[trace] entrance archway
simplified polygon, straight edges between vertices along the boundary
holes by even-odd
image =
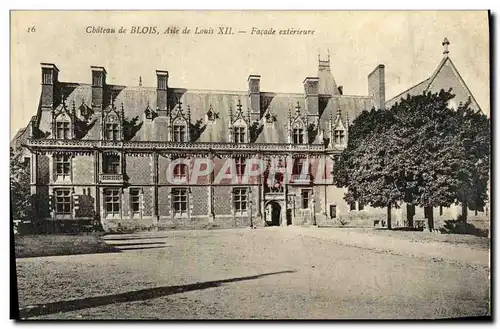
[[[267,204],[268,209],[269,209],[267,213],[268,213],[270,218],[266,218],[266,225],[269,226],[280,226],[281,222],[281,206],[278,202],[274,201],[272,201]]]

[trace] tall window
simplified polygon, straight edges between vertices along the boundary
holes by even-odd
[[[176,142],[185,142],[186,131],[186,127],[183,125],[174,125],[173,130],[173,141]]]
[[[301,193],[301,208],[304,209],[308,209],[311,199],[311,191],[309,190],[302,190]]]
[[[136,188],[132,189],[131,188],[129,192],[130,194],[130,207],[132,214],[139,214],[140,212],[140,190]]]
[[[337,214],[337,210],[336,205],[330,205],[330,218],[332,219],[336,218]]]
[[[120,189],[114,189],[108,188],[104,190],[104,202],[105,206],[106,214],[115,215],[119,214],[120,210],[120,195],[121,197]]]
[[[303,167],[303,159],[298,159],[300,158],[296,159],[295,159],[292,170],[292,174],[295,175],[300,175],[302,173]]]
[[[187,176],[187,164],[181,163],[174,166],[174,178],[183,178]]]
[[[245,127],[234,127],[234,142],[237,143],[245,143]]]
[[[304,132],[302,128],[294,128],[293,131],[293,143],[296,144],[303,144],[304,138]]]
[[[70,155],[64,154],[60,154],[55,156],[55,160],[56,176],[63,179],[69,176],[71,171],[71,159]]]
[[[105,128],[106,133],[105,136],[107,140],[119,140],[119,125],[116,123],[107,123],[106,126],[106,130]]]
[[[240,213],[241,214],[246,212],[247,210],[248,194],[248,190],[245,188],[235,188],[233,191],[233,202],[234,208],[236,213]]]
[[[57,122],[56,125],[56,138],[59,139],[70,139],[70,122]]]
[[[345,140],[345,135],[344,130],[338,129],[333,133],[335,134],[334,139],[335,137],[335,144],[344,144]]]
[[[246,159],[243,157],[236,157],[235,160],[236,173],[238,177],[240,177],[244,175],[246,167]]]
[[[120,157],[119,155],[111,154],[105,154],[103,158],[103,173],[108,174],[120,174]]]
[[[56,189],[55,191],[54,189],[55,199],[55,213],[58,214],[62,214],[66,215],[71,214],[71,193],[70,189]]]
[[[172,189],[172,205],[173,211],[176,216],[180,216],[185,215],[187,214],[188,204],[188,193],[186,188],[174,188],[176,189]]]

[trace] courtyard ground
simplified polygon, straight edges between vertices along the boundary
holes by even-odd
[[[490,315],[489,306],[490,292],[488,239],[475,237],[457,238],[434,237],[422,232],[387,233],[370,230],[321,228],[275,227],[276,228],[176,231],[104,236],[105,242],[121,252],[17,259],[18,288],[21,318],[34,319],[346,319],[440,318]]]

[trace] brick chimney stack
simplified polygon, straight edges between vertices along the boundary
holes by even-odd
[[[368,76],[368,92],[369,96],[372,96],[374,101],[374,105],[376,109],[380,109],[385,108],[385,67],[383,64],[379,64]]]
[[[92,108],[95,110],[101,111],[105,106],[104,102],[105,98],[106,77],[107,73],[104,67],[96,66],[91,66],[92,78]]]
[[[168,71],[160,70],[156,70],[157,82],[157,102],[158,116],[167,116],[168,106],[168,78],[169,76]]]
[[[42,86],[42,90],[41,103],[42,110],[51,110],[57,103],[57,99],[58,77],[59,69],[55,65],[51,63],[41,63],[42,78],[41,82]]]

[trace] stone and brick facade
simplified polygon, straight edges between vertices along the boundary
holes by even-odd
[[[395,100],[385,101],[385,66],[378,64],[368,77],[368,96],[346,95],[343,87],[337,85],[331,72],[329,55],[327,60],[319,59],[317,76],[303,79],[303,93],[276,93],[260,90],[260,75],[249,75],[247,91],[193,90],[170,86],[168,70],[156,70],[157,87],[125,86],[108,82],[106,68],[92,66],[89,73],[90,83],[60,82],[56,64],[42,63],[42,92],[37,113],[19,137],[29,154],[31,166],[31,190],[37,222],[99,220],[105,230],[164,228],[189,228],[282,225],[336,225],[340,218],[350,217],[352,223],[373,224],[373,219],[385,217],[386,211],[357,204],[346,204],[343,197],[346,190],[333,186],[330,173],[335,160],[347,144],[349,125],[363,110],[388,106]],[[268,170],[245,181],[228,178],[216,181],[217,176],[226,172],[227,159],[242,161],[249,167],[249,159],[256,159],[278,167],[276,183],[268,184]],[[459,98],[472,97],[446,53],[435,75],[413,88],[420,90],[452,87],[459,88]],[[190,181],[191,169],[197,166],[197,161],[213,164],[213,173]],[[168,178],[169,165],[180,158],[185,164],[174,166],[174,177],[188,180],[179,185]],[[405,217],[404,211],[395,210],[396,221]],[[281,180],[283,173],[290,175],[291,180]]]

